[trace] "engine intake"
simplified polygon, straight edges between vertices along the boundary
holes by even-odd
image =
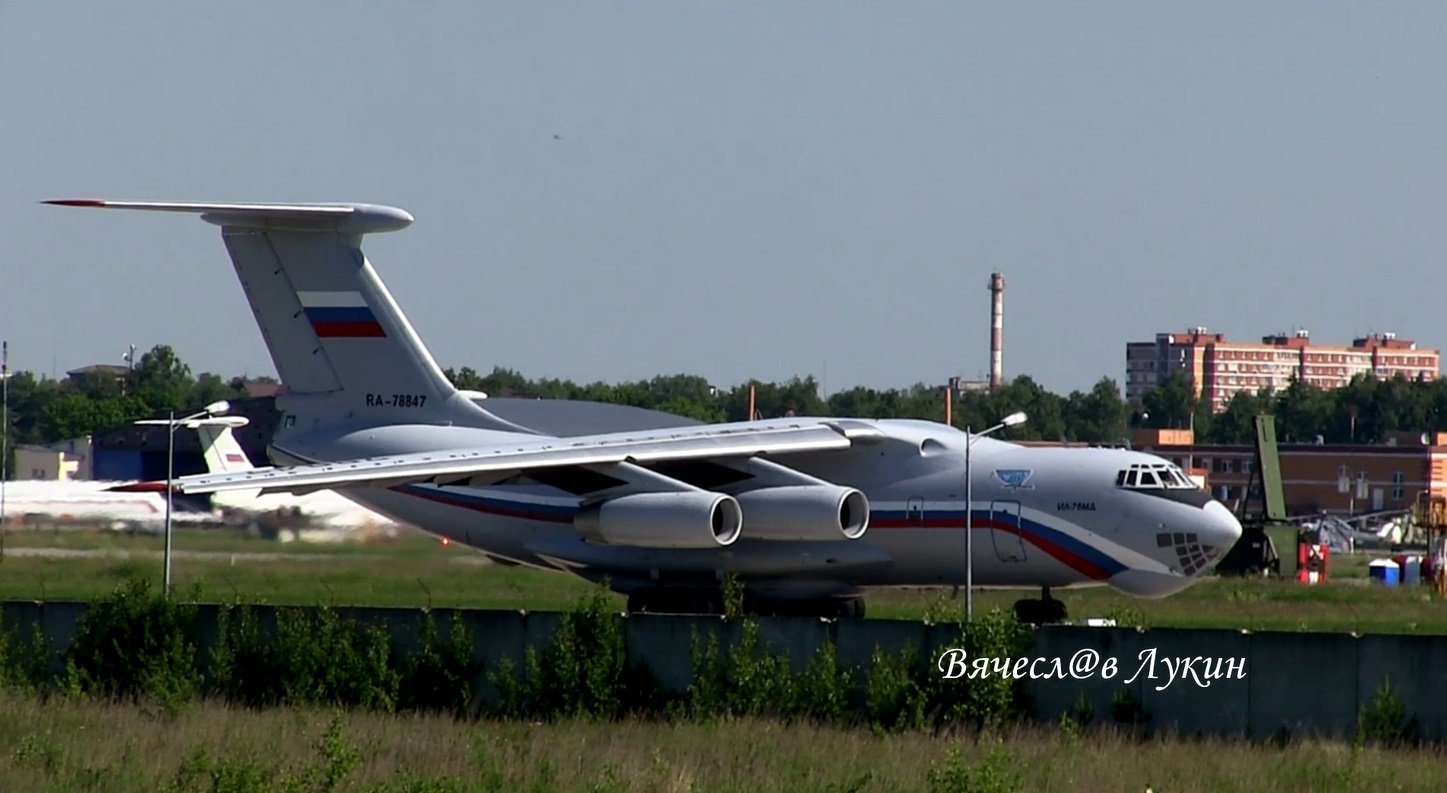
[[[742,527],[742,511],[738,502],[728,495],[706,492],[661,492],[628,495],[584,507],[575,518],[575,527],[590,539],[610,545],[673,549],[704,549],[728,546],[739,538]]]
[[[744,526],[750,539],[800,541],[830,541],[859,539],[867,532],[869,517],[869,502],[863,492],[853,488],[829,485],[804,485],[761,488],[740,494],[736,497],[743,510]]]

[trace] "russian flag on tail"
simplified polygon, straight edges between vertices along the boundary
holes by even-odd
[[[314,331],[319,338],[384,338],[386,334],[359,291],[327,291],[323,292],[298,292],[298,298]]]

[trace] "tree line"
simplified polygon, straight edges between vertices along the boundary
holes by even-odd
[[[877,389],[859,386],[822,396],[815,377],[796,377],[785,382],[752,381],[726,388],[715,388],[702,376],[679,374],[617,384],[599,383],[584,384],[558,379],[531,380],[514,370],[498,366],[485,376],[468,367],[444,372],[460,388],[482,391],[492,397],[514,397],[589,400],[658,410],[709,422],[749,420],[749,388],[753,386],[756,417],[817,416],[945,420],[946,398],[943,387],[921,383],[905,388]],[[1104,377],[1088,392],[1075,391],[1066,396],[1056,395],[1024,375],[993,391],[966,391],[952,398],[951,423],[960,428],[986,429],[1015,411],[1026,411],[1030,420],[999,435],[1018,440],[1058,440],[1118,444],[1127,440],[1130,412],[1115,381]]]
[[[1361,374],[1344,387],[1327,390],[1294,379],[1285,390],[1235,394],[1222,412],[1213,414],[1184,375],[1171,374],[1134,405],[1126,401],[1114,379],[1103,377],[1089,390],[1062,395],[1046,390],[1025,374],[996,390],[966,390],[953,397],[951,423],[958,428],[985,429],[1014,411],[1026,411],[1029,421],[999,433],[1003,438],[1107,444],[1127,443],[1133,427],[1193,429],[1198,443],[1247,444],[1254,442],[1254,417],[1264,414],[1275,416],[1278,438],[1285,443],[1379,443],[1392,431],[1424,432],[1447,429],[1447,380],[1414,381],[1400,376],[1385,381]],[[851,388],[823,397],[813,376],[780,383],[753,381],[725,389],[713,389],[704,378],[688,375],[662,376],[630,383],[582,385],[562,379],[530,380],[514,370],[498,367],[486,376],[466,367],[446,373],[459,387],[483,391],[489,395],[588,400],[628,404],[711,421],[740,421],[748,419],[748,389],[754,385],[756,412],[765,418],[789,415],[945,420],[945,389],[921,383],[904,389]]]
[[[90,371],[59,379],[17,370],[8,379],[9,428],[10,445],[52,443],[113,429],[137,419],[162,415],[171,410],[182,411],[224,399],[244,397],[246,378],[226,378],[213,373],[194,374],[169,345],[158,345],[140,356],[123,375],[105,371]]]
[[[1400,376],[1383,381],[1366,374],[1355,376],[1347,385],[1334,389],[1323,389],[1295,379],[1280,392],[1236,393],[1221,412],[1212,414],[1209,405],[1194,394],[1187,377],[1172,373],[1142,398],[1140,407],[1132,413],[1132,422],[1144,427],[1194,429],[1198,441],[1227,444],[1251,443],[1254,437],[1254,417],[1263,414],[1274,415],[1278,439],[1285,443],[1380,443],[1393,431],[1425,432],[1447,430],[1447,379],[1416,381]]]
[[[1136,406],[1126,402],[1116,381],[1103,377],[1089,390],[1059,395],[1023,374],[996,390],[966,390],[953,397],[951,417],[954,427],[984,429],[1017,410],[1029,414],[1027,423],[1000,432],[1003,438],[1112,444],[1127,442],[1132,427],[1194,428],[1199,442],[1250,443],[1254,434],[1253,417],[1264,412],[1276,416],[1279,437],[1285,442],[1379,443],[1390,430],[1425,431],[1447,429],[1447,381],[1377,380],[1364,374],[1340,389],[1323,390],[1298,381],[1277,393],[1237,394],[1221,413],[1213,414],[1182,375],[1168,376]],[[797,377],[784,382],[755,381],[718,389],[698,375],[676,374],[629,382],[584,384],[557,378],[530,379],[514,369],[496,367],[486,374],[464,367],[444,372],[459,388],[483,391],[490,396],[590,400],[663,411],[707,422],[748,420],[749,386],[754,388],[756,417],[769,418],[791,415],[944,420],[946,407],[943,387],[921,383],[902,388],[878,389],[860,386],[822,395],[815,377]],[[156,345],[122,375],[96,371],[58,380],[21,370],[9,377],[9,445],[52,443],[114,429],[136,419],[195,409],[217,400],[244,397],[246,379],[209,373],[195,375],[168,345]]]

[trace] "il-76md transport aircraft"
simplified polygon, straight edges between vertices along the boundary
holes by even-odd
[[[501,562],[567,571],[627,593],[630,610],[692,610],[717,603],[723,577],[735,573],[754,608],[859,615],[863,588],[966,584],[965,509],[971,509],[974,584],[1040,588],[1043,598],[1017,603],[1020,618],[1042,622],[1065,618],[1064,605],[1049,596],[1053,588],[1103,584],[1139,597],[1163,597],[1187,587],[1240,538],[1239,522],[1164,459],[1123,450],[1024,447],[980,437],[972,445],[973,502],[965,504],[965,433],[927,421],[802,418],[693,426],[659,413],[652,422],[585,402],[536,402],[516,421],[449,383],[361,251],[363,235],[405,228],[413,218],[401,209],[365,204],[223,204],[65,200],[60,205],[193,213],[221,228],[223,240],[287,393],[276,400],[283,417],[268,452],[278,468],[177,479],[181,492],[337,490],[370,509],[476,549]]]

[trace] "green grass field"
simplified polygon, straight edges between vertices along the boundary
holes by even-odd
[[[167,716],[145,707],[66,699],[40,700],[27,694],[3,691],[0,704],[0,789],[103,792],[300,791],[625,791],[1039,791],[1143,791],[1148,784],[1156,793],[1286,790],[1353,793],[1366,790],[1435,791],[1447,789],[1447,758],[1438,750],[1355,748],[1341,743],[1300,742],[1279,746],[1208,740],[1138,739],[1116,732],[1022,729],[1001,737],[909,733],[888,735],[760,720],[725,721],[711,724],[570,721],[554,724],[460,722],[448,718],[280,709],[246,710],[206,702]]]
[[[487,564],[474,552],[420,535],[337,545],[269,542],[238,533],[191,530],[176,533],[172,577],[179,592],[210,601],[242,600],[275,604],[463,607],[542,610],[568,609],[590,590],[590,584],[566,574]],[[1422,586],[1387,588],[1366,583],[1364,557],[1334,558],[1331,583],[1309,588],[1288,580],[1208,579],[1170,598],[1143,601],[1102,588],[1060,591],[1074,618],[1107,617],[1149,627],[1213,627],[1270,630],[1447,633],[1447,604]],[[0,565],[0,598],[16,600],[90,599],[107,593],[132,576],[161,576],[160,537],[75,531],[26,530],[8,532]],[[876,590],[867,596],[868,612],[872,618],[914,619],[960,606],[963,596],[946,589]],[[1002,590],[976,592],[976,609],[1009,608],[1014,600],[1034,593]]]

